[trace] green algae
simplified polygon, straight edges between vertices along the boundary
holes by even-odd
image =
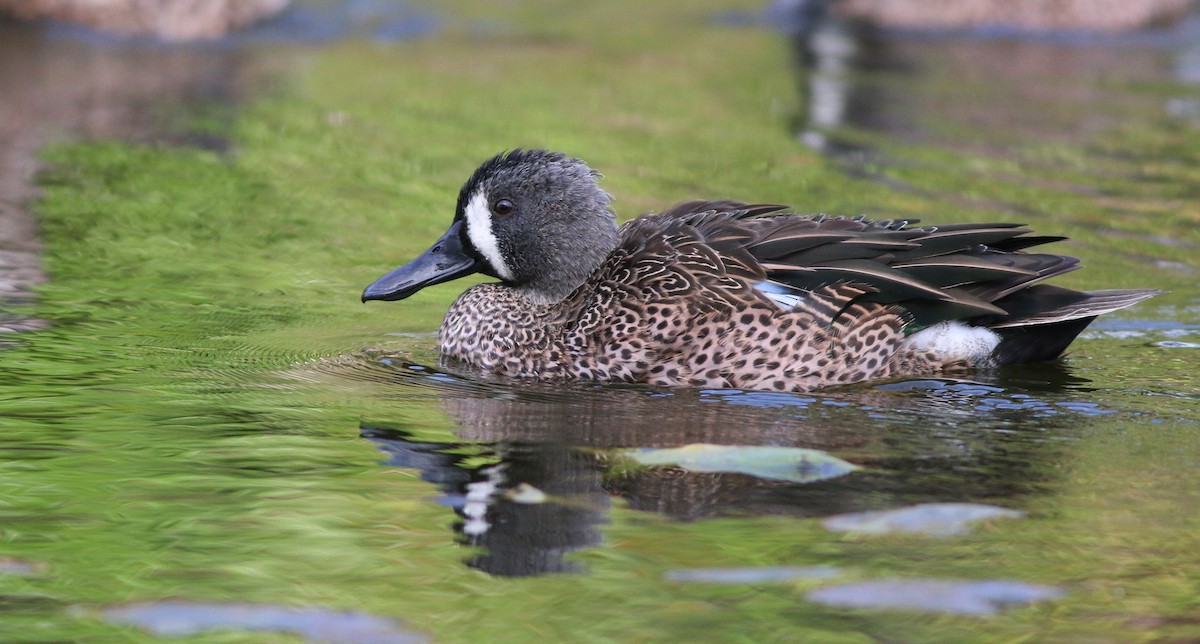
[[[371,347],[432,364],[433,350],[429,334],[463,283],[438,286],[400,304],[365,306],[357,301],[363,284],[426,247],[446,227],[458,186],[479,161],[506,147],[545,146],[582,156],[600,170],[623,218],[701,195],[793,204],[803,210],[945,220],[1022,220],[1076,240],[1063,249],[1084,257],[1089,268],[1062,281],[1079,288],[1164,287],[1172,293],[1116,318],[1195,322],[1197,130],[1152,117],[1071,142],[1013,144],[1014,154],[998,156],[859,133],[886,155],[877,168],[915,190],[857,177],[797,145],[786,132],[799,98],[785,43],[769,31],[723,28],[710,19],[718,3],[477,6],[461,1],[452,10],[495,27],[481,34],[463,17],[434,39],[386,46],[346,43],[311,52],[279,91],[244,106],[229,126],[230,152],[108,143],[65,145],[48,151],[41,215],[50,280],[34,312],[53,324],[4,352],[1,554],[43,565],[37,576],[0,576],[0,634],[8,641],[152,639],[94,618],[89,608],[165,598],[320,606],[396,617],[441,641],[771,641],[976,640],[1195,637],[1200,575],[1195,566],[1198,432],[1195,356],[1135,338],[1086,340],[1070,367],[1101,390],[1082,397],[1118,413],[1048,423],[988,416],[945,448],[983,449],[985,428],[1006,425],[1059,437],[1028,468],[1045,482],[1012,498],[1031,516],[950,541],[832,537],[815,518],[736,515],[683,523],[618,503],[602,530],[605,544],[571,555],[589,574],[513,579],[486,575],[461,564],[470,551],[452,541],[450,511],[427,500],[437,491],[409,469],[380,467],[381,455],[359,436],[359,426],[381,418],[429,442],[457,442],[464,422],[446,410],[446,388],[347,376],[377,367]],[[805,585],[712,587],[671,584],[665,571],[714,566],[836,566],[852,578],[997,576],[1067,588],[1065,599],[987,619],[838,611],[804,603]],[[898,442],[967,421],[884,416],[878,423]],[[888,447],[837,450],[841,458],[893,456]],[[923,479],[953,486],[961,472]],[[948,124],[938,136],[962,136]]]

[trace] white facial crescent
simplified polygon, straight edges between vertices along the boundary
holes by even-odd
[[[504,260],[499,248],[497,239],[492,229],[492,214],[489,207],[487,196],[481,191],[475,193],[469,201],[465,209],[465,215],[468,236],[473,246],[488,262],[495,270],[498,276],[503,280],[510,281],[514,279],[514,275]]]

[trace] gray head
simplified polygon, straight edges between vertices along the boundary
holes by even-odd
[[[464,221],[469,253],[473,251],[480,264],[481,271],[527,291],[535,299],[561,300],[588,278],[617,245],[616,220],[609,208],[610,197],[597,184],[598,175],[583,162],[559,153],[537,150],[516,150],[489,159],[473,174],[460,191],[455,219]]]
[[[492,157],[478,168],[460,191],[454,221],[449,231],[421,257],[370,285],[364,293],[363,299],[402,299],[423,287],[474,272],[489,274],[518,289],[535,302],[561,301],[590,276],[618,244],[615,216],[609,209],[610,196],[598,187],[597,174],[580,160],[546,150],[517,150]]]

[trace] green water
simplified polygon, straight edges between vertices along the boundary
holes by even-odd
[[[1164,108],[1169,101],[1200,100],[1200,89],[1173,81],[1171,48],[1086,48],[1049,43],[939,42],[895,46],[905,65],[860,73],[859,84],[878,100],[873,123],[836,132],[864,152],[826,158],[797,143],[792,130],[803,110],[803,81],[785,37],[713,18],[732,9],[719,2],[485,5],[463,1],[441,6],[447,24],[435,35],[409,43],[341,43],[270,51],[291,61],[283,76],[225,117],[183,124],[228,139],[228,150],[101,141],[48,147],[38,212],[49,280],[29,313],[51,325],[22,335],[0,352],[0,555],[30,568],[0,574],[0,639],[7,641],[157,641],[151,634],[101,619],[106,606],[163,599],[315,607],[393,617],[439,641],[740,641],[1187,640],[1200,638],[1200,380],[1200,125]],[[433,331],[464,282],[438,286],[402,303],[365,306],[357,301],[363,285],[424,249],[447,226],[459,185],[483,158],[514,146],[560,148],[599,168],[623,218],[699,196],[788,203],[805,210],[941,221],[1023,221],[1073,240],[1057,247],[1088,265],[1059,282],[1077,288],[1164,288],[1170,293],[1104,319],[1076,343],[1066,362],[979,375],[975,382],[857,388],[802,396],[511,385],[434,373]],[[804,592],[823,584],[886,577],[1000,578],[1061,587],[1066,597],[984,618],[894,611],[834,609],[808,602]],[[614,466],[609,449],[698,443],[818,448],[862,467],[852,475],[795,485],[736,475],[628,470]],[[973,501],[1023,510],[1026,518],[989,524],[964,537],[849,537],[825,531],[820,516],[929,501]],[[730,586],[666,581],[666,572],[691,567],[837,566],[839,579]],[[480,533],[456,511],[473,483],[490,479],[502,487],[528,482],[558,499],[542,506],[495,502]],[[291,636],[223,631],[186,641],[290,641]]]

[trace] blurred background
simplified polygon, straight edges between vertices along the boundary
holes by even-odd
[[[1190,0],[700,0],[656,2],[297,0],[0,0],[0,617],[3,641],[504,641],[754,641],[1197,640],[1200,431],[1200,11]],[[451,219],[458,188],[482,160],[512,147],[549,147],[581,157],[602,173],[621,220],[698,197],[792,204],[798,211],[940,222],[1014,220],[1071,240],[1054,246],[1088,266],[1059,282],[1073,288],[1162,288],[1168,293],[1093,324],[1063,361],[953,379],[884,383],[803,395],[507,383],[438,369],[434,332],[463,282],[434,287],[402,303],[362,306],[362,286],[425,249]],[[700,444],[773,448],[766,456],[732,449],[735,471],[638,464],[638,453]],[[845,534],[826,527],[828,517],[917,508],[917,533]],[[951,513],[958,522],[982,506],[1009,518],[938,536],[942,519],[918,509],[929,503],[972,504]],[[788,479],[770,473],[798,454],[834,469]],[[856,583],[936,582],[877,593]]]

